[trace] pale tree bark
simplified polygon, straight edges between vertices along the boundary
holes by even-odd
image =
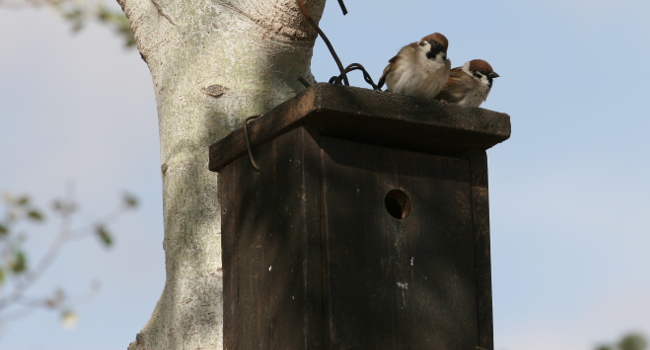
[[[151,71],[156,96],[160,131],[165,233],[163,245],[166,256],[166,284],[151,318],[128,349],[222,349],[222,300],[220,211],[217,195],[217,174],[207,171],[208,146],[242,124],[245,117],[262,113],[305,89],[297,80],[298,75],[313,82],[310,65],[316,33],[306,22],[295,0],[118,0],[131,22],[139,51]],[[325,0],[305,1],[311,16],[318,21],[322,14]],[[226,93],[217,97],[220,90]]]

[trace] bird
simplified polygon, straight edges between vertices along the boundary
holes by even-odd
[[[489,63],[481,59],[474,59],[467,62],[462,66],[452,69],[448,80],[441,92],[434,99],[444,101],[448,103],[471,107],[478,107],[486,100],[492,86],[493,79],[500,76],[493,69]]]
[[[415,42],[403,47],[396,56],[390,59],[378,83],[379,89],[386,83],[388,91],[395,93],[427,99],[434,99],[442,89],[449,78],[451,62],[447,56],[448,42],[447,38],[439,32],[423,37],[419,42]]]

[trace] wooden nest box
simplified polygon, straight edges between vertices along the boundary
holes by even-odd
[[[230,350],[255,349],[358,349],[362,350],[385,349],[486,350],[493,349],[489,233],[487,164],[485,150],[510,136],[509,115],[478,108],[469,108],[340,85],[318,84],[249,123],[247,132],[252,154],[261,171],[255,171],[248,155],[244,128],[235,131],[210,147],[210,170],[218,172],[222,221],[224,304],[224,348]]]

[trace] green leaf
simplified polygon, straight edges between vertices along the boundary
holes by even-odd
[[[71,29],[73,33],[77,33],[79,32],[84,28],[85,24],[83,21],[84,20],[80,20],[72,19],[73,23]]]
[[[113,13],[105,8],[104,6],[99,6],[97,10],[97,14],[96,15],[98,20],[102,22],[107,22],[112,20]]]
[[[84,14],[82,10],[77,8],[78,9],[74,9],[67,11],[69,12],[63,12],[62,15],[63,15],[65,19],[73,21],[79,21],[83,20]]]
[[[50,308],[56,308],[60,306],[64,301],[66,297],[65,292],[65,291],[59,288],[57,288],[54,292],[52,296],[46,299],[45,300],[45,305]]]
[[[96,226],[95,230],[96,234],[97,234],[102,242],[106,247],[110,247],[113,243],[112,237],[105,227],[105,226],[100,224]]]
[[[28,205],[30,200],[28,196],[22,196],[16,200],[16,204],[19,206],[23,206]]]
[[[35,209],[33,209],[29,211],[28,210],[27,217],[33,221],[43,222],[43,216],[41,212]]]
[[[0,235],[6,235],[9,231],[8,229],[4,224],[0,223]]]
[[[131,29],[130,22],[122,11],[114,11],[106,9],[102,7],[98,12],[96,16],[97,20],[101,22],[114,29],[118,35],[122,36],[125,41],[125,47],[131,47],[135,45],[135,40]]]
[[[128,193],[124,193],[126,194],[123,194],[122,198],[124,205],[128,208],[136,208],[138,205],[138,200],[135,196]]]
[[[26,255],[21,251],[17,251],[14,260],[11,265],[11,268],[14,273],[24,273],[27,267]]]
[[[62,312],[61,317],[61,323],[64,328],[69,329],[75,328],[78,323],[78,315],[72,310],[66,310]]]
[[[4,284],[5,278],[4,270],[2,269],[0,269],[0,287]]]
[[[618,347],[622,350],[643,350],[647,348],[647,343],[645,339],[641,335],[632,333],[627,335],[619,342]]]

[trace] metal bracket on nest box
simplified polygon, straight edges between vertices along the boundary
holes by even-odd
[[[224,296],[224,349],[493,349],[492,332],[487,165],[485,150],[510,137],[510,123],[507,114],[339,85],[317,84],[247,124],[248,140],[261,172],[254,171],[248,156],[246,132],[240,128],[210,147],[209,169],[220,173],[219,193],[222,209],[222,229]]]

